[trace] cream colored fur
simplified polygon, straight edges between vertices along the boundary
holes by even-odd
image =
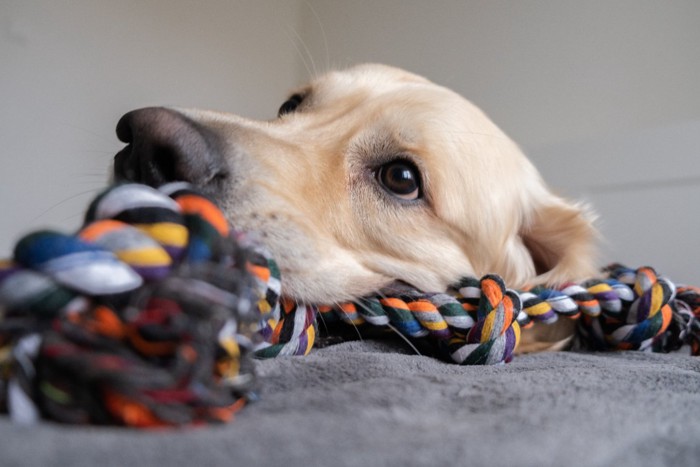
[[[551,284],[589,277],[594,271],[594,231],[588,211],[553,194],[521,150],[482,111],[456,93],[404,70],[378,65],[361,65],[347,70],[328,73],[298,91],[307,96],[296,111],[269,122],[253,121],[229,114],[192,110],[179,110],[217,133],[225,142],[223,146],[234,176],[219,200],[232,223],[247,231],[256,232],[278,261],[283,275],[283,293],[301,302],[337,303],[390,287],[399,279],[424,291],[441,291],[464,275],[501,274],[512,288],[543,282]],[[399,156],[411,160],[422,173],[423,199],[409,203],[400,201],[381,187],[373,174],[376,167]]]

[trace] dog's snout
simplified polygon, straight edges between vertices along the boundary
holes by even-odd
[[[227,175],[228,169],[220,149],[218,138],[214,132],[173,109],[158,107],[151,107],[132,111],[124,115],[117,124],[116,132],[119,139],[128,145],[114,157],[114,175],[116,180],[134,181],[155,186],[172,181],[187,181],[204,188],[213,180],[219,180]]]

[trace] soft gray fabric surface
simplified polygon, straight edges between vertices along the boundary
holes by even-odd
[[[31,427],[18,427],[5,418],[0,419],[0,465],[73,466],[95,467],[144,465],[191,466],[228,465],[323,466],[442,465],[547,466],[691,466],[700,465],[700,359],[682,355],[662,355],[631,352],[603,354],[554,353],[519,356],[511,364],[494,367],[459,367],[420,356],[402,354],[380,342],[352,342],[317,350],[307,357],[281,358],[258,363],[263,382],[262,400],[244,409],[232,424],[220,427],[154,432],[92,427],[69,427],[46,423]]]

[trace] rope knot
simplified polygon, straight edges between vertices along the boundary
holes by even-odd
[[[476,307],[476,324],[469,330],[465,340],[457,337],[450,339],[448,346],[452,359],[456,362],[462,364],[492,364],[508,362],[512,359],[513,352],[520,339],[520,327],[516,319],[522,308],[521,300],[517,293],[506,288],[502,279],[495,275],[486,275],[479,281],[471,278],[463,279],[457,286],[459,293],[473,302],[478,300]]]
[[[606,269],[612,286],[606,293],[600,315],[596,316],[585,316],[581,323],[580,330],[593,348],[603,349],[607,348],[622,349],[645,349],[651,346],[655,338],[663,334],[671,323],[673,312],[672,302],[676,289],[674,284],[667,279],[659,276],[652,267],[642,267],[635,270],[618,265],[612,265]],[[617,295],[616,299],[613,292]]]
[[[255,377],[249,358],[254,342],[258,313],[255,307],[248,250],[234,239],[222,214],[212,203],[185,184],[175,183],[157,189],[135,184],[118,185],[103,192],[89,206],[83,228],[73,236],[51,231],[32,232],[17,243],[12,260],[0,263],[0,344],[6,351],[0,365],[5,383],[1,385],[0,400],[15,418],[29,421],[41,415],[68,423],[114,424],[145,427],[228,421],[253,393]]]

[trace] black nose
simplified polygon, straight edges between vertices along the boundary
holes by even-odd
[[[156,186],[173,181],[187,181],[204,188],[213,181],[227,177],[228,169],[220,148],[219,140],[213,131],[172,109],[157,107],[151,107],[132,111],[124,115],[118,123],[116,131],[119,139],[128,145],[114,157],[114,177],[116,181],[132,181]]]

